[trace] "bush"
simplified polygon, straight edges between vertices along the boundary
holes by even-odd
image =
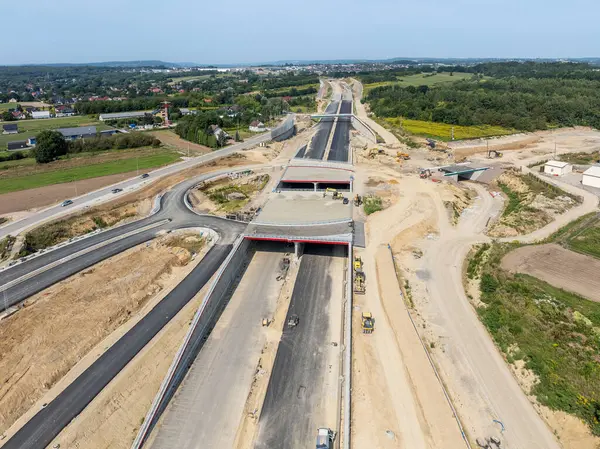
[[[489,273],[483,273],[481,280],[481,284],[480,284],[482,292],[488,294],[494,293],[498,289],[499,283],[495,277]]]
[[[379,211],[383,210],[383,206],[381,198],[375,196],[373,197],[365,197],[364,199],[364,203],[363,207],[366,214],[369,215],[378,211]]]

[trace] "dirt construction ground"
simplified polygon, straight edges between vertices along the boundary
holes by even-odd
[[[502,268],[514,272],[525,273],[543,280],[556,287],[571,291],[600,303],[600,260],[568,250],[556,244],[545,244],[545,245],[521,247],[507,254],[502,261]]]
[[[40,402],[49,402],[59,391],[47,393],[58,383],[67,384],[86,368],[93,360],[83,363],[82,358],[96,358],[113,343],[102,341],[113,334],[121,334],[147,313],[163,296],[161,292],[172,289],[201,259],[204,252],[197,233],[188,236],[168,235],[157,239],[148,245],[138,246],[71,277],[26,300],[22,309],[0,322],[0,434],[4,432],[23,415],[32,415],[38,410]],[[190,250],[201,253],[192,261]],[[123,267],[115,271],[114,266]]]

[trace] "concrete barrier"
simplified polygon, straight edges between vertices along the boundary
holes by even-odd
[[[241,269],[247,261],[252,242],[240,237],[236,241],[230,253],[219,270],[216,278],[202,302],[195,315],[189,330],[166,375],[146,417],[132,445],[132,449],[141,449],[148,438],[153,428],[170,401],[202,346],[224,306]]]
[[[295,115],[290,115],[283,123],[271,131],[271,139],[274,141],[280,141],[285,140],[293,136],[296,132],[295,119]]]

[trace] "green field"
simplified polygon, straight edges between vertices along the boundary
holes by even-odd
[[[506,135],[513,134],[518,131],[497,126],[486,125],[474,126],[462,126],[416,120],[397,118],[386,118],[385,122],[392,127],[402,128],[409,133],[426,137],[447,141],[451,141],[452,129],[454,127],[454,139],[457,140]]]
[[[363,97],[367,95],[369,91],[377,87],[395,85],[402,87],[426,85],[427,86],[432,86],[438,84],[458,81],[472,78],[474,74],[468,73],[455,72],[452,76],[448,73],[443,72],[432,75],[426,74],[409,75],[402,77],[398,77],[398,81],[389,81],[367,84],[364,85]]]
[[[19,134],[4,135],[0,133],[0,150],[6,149],[8,142],[20,140],[26,140],[27,138],[36,136],[42,130],[72,127],[89,126],[96,126],[98,132],[112,127],[89,116],[75,116],[73,117],[64,117],[47,119],[27,120],[20,120],[16,122],[0,122],[0,124],[9,123],[18,123]]]
[[[279,93],[286,92],[292,89],[293,88],[297,88],[295,89],[300,90],[310,88],[314,88],[318,90],[321,84],[317,83],[313,83],[315,84],[308,84],[296,86],[292,86],[284,87],[279,88],[270,90],[267,92],[274,93]]]
[[[555,287],[528,275],[510,273],[501,269],[500,262],[504,254],[515,246],[494,244],[485,248],[485,258],[480,254],[479,261],[483,266],[479,268],[474,267],[474,262],[469,263],[469,270],[480,280],[481,300],[483,304],[476,311],[510,364],[522,359],[526,368],[532,371],[540,381],[532,387],[532,394],[536,396],[539,402],[555,410],[561,410],[578,417],[584,421],[595,435],[600,435],[600,362],[600,304]],[[475,261],[478,251],[471,260]]]
[[[95,163],[91,157],[88,165],[70,168],[63,168],[52,171],[48,171],[40,173],[33,173],[15,177],[0,178],[0,194],[41,187],[56,184],[70,182],[104,176],[136,171],[136,169],[142,170],[159,167],[173,163],[181,159],[177,153],[167,150],[161,149],[159,150],[147,150],[152,154],[144,154],[138,158],[134,157],[99,163]],[[8,163],[1,163],[2,166]]]
[[[600,259],[600,215],[594,212],[583,216],[562,228],[550,237],[547,241],[557,243],[568,249]]]

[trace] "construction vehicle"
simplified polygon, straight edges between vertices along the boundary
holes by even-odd
[[[323,193],[323,197],[324,197],[329,193],[331,193],[333,199],[343,199],[343,195],[335,189],[333,188],[326,188],[326,189]]]
[[[435,140],[431,139],[432,138],[427,138],[426,140],[427,144],[431,149],[435,149],[436,148],[436,144]]]
[[[503,154],[501,152],[494,150],[488,150],[488,156],[487,154],[488,159],[501,158]]]
[[[369,312],[363,312],[361,321],[362,329],[363,333],[367,334],[371,334],[374,330],[374,319],[371,313]]]
[[[411,158],[409,154],[407,153],[402,152],[398,151],[396,155],[397,158],[403,160],[410,160]]]
[[[354,198],[354,206],[360,206],[362,203],[362,197],[360,195],[356,194]]]
[[[287,326],[291,328],[296,327],[299,323],[299,319],[298,315],[294,314],[290,316],[287,322]]]
[[[372,159],[376,157],[377,155],[385,153],[384,152],[384,150],[380,148],[370,148],[368,152],[368,157]]]
[[[431,177],[432,174],[430,169],[421,169],[419,175],[420,178],[422,179],[426,179],[430,177]]]
[[[333,449],[333,442],[336,436],[335,432],[328,428],[319,428],[317,432],[316,449]]]
[[[356,256],[354,259],[354,264],[353,264],[355,272],[362,271],[362,267],[363,265],[362,260],[360,256]]]
[[[271,323],[273,321],[268,318],[263,318],[262,321],[262,326],[264,327],[268,327]]]
[[[365,294],[366,290],[365,279],[364,273],[360,271],[356,271],[355,273],[354,280],[354,293],[359,294]]]

